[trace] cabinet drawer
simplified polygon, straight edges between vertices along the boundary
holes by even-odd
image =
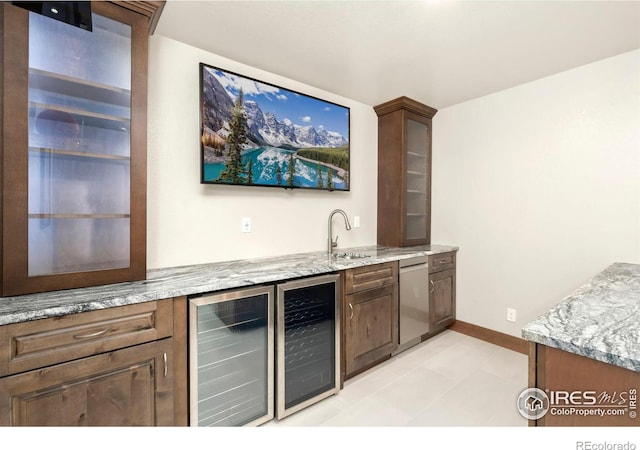
[[[443,270],[455,268],[455,252],[449,252],[445,253],[430,255],[429,256],[428,264],[430,273],[437,272]]]
[[[72,360],[77,358],[114,350],[171,336],[173,327],[173,310],[172,299],[163,300],[75,314],[0,327],[0,376],[24,371]]]
[[[376,288],[395,283],[397,283],[398,277],[398,262],[385,263],[345,270],[346,281],[345,284],[345,291],[347,294],[361,291]]]

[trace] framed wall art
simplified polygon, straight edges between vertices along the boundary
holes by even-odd
[[[202,63],[200,64],[201,183],[345,191],[349,190],[349,165],[350,147],[349,143],[350,109],[346,107]]]

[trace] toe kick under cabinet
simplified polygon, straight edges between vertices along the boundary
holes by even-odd
[[[186,351],[181,350],[186,346],[186,299],[184,297],[150,302],[2,326],[0,330],[0,426],[163,426],[186,424],[186,389],[184,389],[186,369]]]

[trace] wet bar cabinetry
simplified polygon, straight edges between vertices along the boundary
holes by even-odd
[[[1,295],[6,296],[144,279],[146,275],[146,128],[148,31],[160,2],[92,2],[92,32],[4,2],[0,5],[2,48],[0,61],[2,126],[1,131],[2,238]]]
[[[246,425],[283,417],[338,392],[341,376],[360,372],[390,357],[398,345],[398,259],[457,251],[457,246],[428,246],[411,248],[370,247],[353,250],[370,254],[366,261],[336,261],[319,252],[253,260],[215,263],[148,271],[148,280],[0,298],[0,425],[171,425]]]
[[[429,318],[431,334],[437,333],[445,329],[450,325],[454,323],[456,318],[456,252],[441,253],[443,254],[430,255],[428,260],[429,272]]]
[[[398,346],[398,262],[385,263],[345,270],[343,274],[344,282],[343,306],[342,307],[343,323],[342,378],[347,379],[389,358]]]
[[[400,247],[430,244],[431,194],[431,132],[432,119],[438,110],[405,97],[401,97],[374,107],[375,111],[378,116],[378,204],[377,241],[378,245]]]
[[[186,423],[186,299],[181,297],[64,316],[8,325],[0,327],[0,426],[166,426]]]

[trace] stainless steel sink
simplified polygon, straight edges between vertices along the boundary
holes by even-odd
[[[333,259],[349,259],[347,260],[355,259],[359,259],[366,258],[370,257],[370,255],[361,253],[357,253],[349,252],[347,253],[335,253],[332,255]]]

